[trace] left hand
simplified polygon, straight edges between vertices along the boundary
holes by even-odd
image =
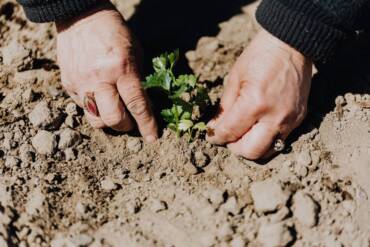
[[[212,143],[221,145],[226,144],[231,151],[236,154],[252,160],[262,158],[271,151],[274,140],[278,137],[285,140],[292,130],[299,126],[305,117],[307,109],[307,103],[310,90],[312,74],[312,62],[295,49],[263,30],[255,38],[239,58],[229,74],[221,102],[221,113],[207,125],[214,131],[206,137]]]

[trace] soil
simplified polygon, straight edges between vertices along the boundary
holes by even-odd
[[[310,114],[301,128],[294,133],[288,150],[262,165],[233,156],[226,148],[209,145],[202,139],[189,143],[186,138],[179,139],[170,131],[165,129],[159,141],[153,144],[145,144],[141,138],[128,135],[114,135],[90,128],[81,112],[61,87],[55,52],[55,30],[51,24],[38,25],[27,22],[20,7],[12,1],[0,0],[0,246],[204,246],[351,246],[370,247],[370,179],[370,115],[369,74],[348,79],[347,85],[361,84],[357,91],[342,91],[329,100],[329,112],[313,104]],[[253,17],[256,4],[250,4],[229,20],[221,24],[218,36],[201,38],[193,51],[187,53],[189,65],[202,81],[209,85],[212,101],[216,103],[222,93],[222,80],[237,57],[259,28]],[[140,1],[122,1],[118,6],[127,18],[131,17]],[[317,76],[321,80],[328,78]]]

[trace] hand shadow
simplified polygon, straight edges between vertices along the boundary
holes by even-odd
[[[324,117],[335,108],[335,97],[348,93],[359,94],[370,94],[370,33],[363,33],[356,38],[346,43],[341,46],[334,57],[325,63],[317,64],[318,73],[313,76],[311,93],[309,101],[309,110],[307,118],[301,126],[293,132],[288,140],[289,144],[298,139],[301,134],[310,132],[313,129],[319,127]]]

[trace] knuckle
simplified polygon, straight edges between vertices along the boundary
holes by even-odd
[[[109,126],[115,126],[120,124],[123,120],[123,118],[121,114],[110,114],[108,115],[103,117],[103,121]]]
[[[253,106],[244,106],[244,108],[250,109],[251,112],[256,114],[265,111],[268,107],[266,97],[263,93],[258,90],[256,90],[252,93],[254,94],[250,94],[249,90],[242,90],[240,96],[241,98],[242,96],[242,102],[253,102]]]
[[[222,126],[216,130],[216,135],[221,139],[226,142],[232,141],[238,139],[239,135],[238,131],[233,127],[227,126]]]

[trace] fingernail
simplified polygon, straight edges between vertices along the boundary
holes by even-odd
[[[157,139],[157,137],[153,135],[149,135],[145,137],[146,142],[150,143],[154,143]]]

